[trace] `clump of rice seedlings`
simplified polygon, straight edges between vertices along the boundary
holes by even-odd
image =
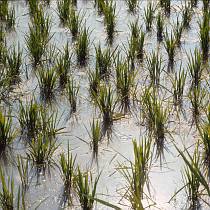
[[[169,115],[169,108],[163,106],[163,102],[157,99],[157,95],[149,90],[151,89],[146,89],[143,96],[142,95],[143,111],[143,115],[146,120],[147,127],[149,130],[150,135],[154,137],[155,141],[156,149],[156,158],[160,157],[160,161],[162,158],[164,152],[165,144],[166,133],[168,133],[167,127],[166,126],[168,121]]]
[[[58,117],[58,112],[56,110],[53,112],[52,113],[47,110],[47,107],[41,106],[40,113],[40,122],[41,120],[40,127],[40,133],[42,133],[44,137],[46,136],[49,140],[53,141],[55,140],[57,135],[60,134],[63,129],[63,127],[58,127],[60,120]]]
[[[161,55],[158,55],[158,53],[153,52],[148,56],[147,56],[146,60],[147,66],[148,71],[149,69],[150,82],[152,85],[157,86],[159,85],[160,79],[160,75],[163,70],[162,63]]]
[[[31,0],[26,1],[28,2],[29,6],[30,13],[32,16],[37,12],[39,5],[39,1]]]
[[[15,137],[15,132],[12,127],[12,118],[9,114],[3,113],[0,109],[0,152],[5,150],[6,147],[10,145],[13,141]]]
[[[138,58],[141,62],[143,59],[144,53],[144,49],[145,35],[145,31],[144,33],[141,29],[140,32],[137,38],[136,39],[136,52],[137,60]]]
[[[175,106],[183,104],[182,103],[182,102],[184,90],[186,79],[187,74],[183,71],[185,70],[181,70],[181,66],[179,72],[176,72],[174,78],[172,80],[173,96],[174,104]]]
[[[101,77],[107,76],[109,75],[112,62],[112,58],[113,58],[115,50],[114,52],[111,52],[111,49],[108,47],[106,50],[105,48],[102,52],[101,46],[99,43],[98,47],[95,47],[96,59],[96,68],[100,69],[99,70],[99,74],[100,72]]]
[[[81,30],[77,38],[75,52],[76,50],[77,61],[80,66],[84,66],[86,64],[89,52],[90,39],[90,35],[89,31],[85,26],[84,29]]]
[[[182,24],[184,28],[189,28],[189,26],[192,16],[192,12],[191,8],[190,3],[186,3],[186,1],[184,7],[182,10]]]
[[[54,162],[53,159],[53,155],[56,150],[57,150],[58,146],[57,144],[56,146],[56,141],[52,140],[51,140],[46,136],[41,135],[43,134],[39,134],[36,139],[34,139],[30,142],[29,143],[29,147],[27,153],[26,153],[29,160],[32,161],[32,164],[39,169],[45,169],[47,165],[48,166],[50,165]]]
[[[198,127],[201,139],[201,142],[203,147],[202,158],[202,162],[204,166],[204,169],[206,169],[208,177],[210,174],[210,105],[208,105],[207,116],[207,121],[205,121],[203,125],[199,126]]]
[[[133,37],[137,38],[139,34],[140,30],[138,23],[138,19],[137,19],[133,22],[129,23],[129,27],[131,35],[131,37]]]
[[[126,113],[130,106],[130,100],[133,94],[134,96],[135,94],[136,88],[135,79],[136,73],[130,69],[129,64],[126,62],[128,61],[120,62],[118,58],[118,61],[116,67],[116,84],[119,95],[122,105],[122,109],[124,109]]]
[[[73,6],[70,7],[69,15],[67,23],[67,27],[68,27],[73,37],[73,38],[77,37],[77,36],[79,32],[81,23],[82,23],[83,17],[80,16],[80,13],[77,13]]]
[[[201,194],[200,190],[201,184],[198,176],[195,176],[193,169],[199,169],[200,167],[200,159],[198,149],[196,145],[196,147],[192,157],[191,155],[190,158],[191,158],[189,163],[192,164],[190,168],[188,164],[185,165],[184,170],[182,173],[183,177],[184,185],[181,189],[178,190],[172,198],[184,189],[187,196],[187,209],[200,209],[201,205],[200,204]],[[184,158],[186,158],[182,152],[181,155],[183,155]]]
[[[96,66],[95,71],[90,71],[90,69],[88,73],[89,87],[89,91],[92,98],[93,100],[94,98],[94,97],[98,95],[100,86],[101,81],[100,83],[100,80],[101,76],[98,68]]]
[[[40,90],[41,97],[45,100],[53,99],[54,95],[57,85],[57,74],[55,68],[51,67],[53,68],[47,69],[42,69],[42,68],[38,70],[37,75],[38,82]]]
[[[94,4],[95,2],[94,6],[97,7],[98,12],[101,14],[102,13],[104,8],[105,0],[94,0]]]
[[[19,114],[18,120],[20,125],[22,134],[26,133],[27,137],[32,138],[36,138],[34,137],[38,134],[40,126],[40,110],[40,105],[33,99],[29,101],[31,102],[27,102],[25,106],[24,106],[22,102],[20,103]]]
[[[136,10],[138,7],[139,0],[125,0],[125,2],[130,12],[134,13],[135,11],[136,13]]]
[[[195,87],[199,87],[201,83],[203,68],[202,67],[202,58],[201,54],[198,49],[195,49],[193,55],[192,52],[188,56],[188,63],[187,67],[188,71],[190,74],[192,81],[192,86]]]
[[[62,23],[66,23],[68,19],[70,12],[70,10],[71,0],[59,0],[57,3],[57,5],[59,17],[62,22]]]
[[[87,172],[83,173],[81,172],[79,166],[78,168],[78,172],[77,177],[76,188],[80,203],[82,209],[85,210],[92,210],[94,206],[94,202],[96,198],[96,194],[97,186],[100,176],[100,175],[95,178],[95,180],[94,181],[91,172]]]
[[[59,76],[59,83],[61,88],[65,87],[66,83],[67,85],[68,78],[68,74],[70,69],[71,61],[71,56],[69,50],[69,43],[67,43],[64,49],[64,53],[57,58],[56,63],[56,69],[57,73]]]
[[[110,44],[111,43],[112,43],[114,36],[116,24],[116,4],[113,3],[113,0],[109,1],[106,1],[106,2],[103,7],[104,21],[107,34],[107,38]]]
[[[4,64],[6,64],[7,50],[6,44],[5,31],[2,25],[0,28],[0,64],[6,65]]]
[[[206,178],[203,174],[203,172],[201,168],[200,154],[198,150],[198,148],[196,148],[194,154],[190,155],[189,151],[185,148],[185,150],[187,154],[186,155],[179,149],[175,146],[179,153],[182,157],[186,165],[185,174],[185,180],[186,184],[185,185],[186,187],[181,188],[185,189],[188,197],[188,204],[190,205],[190,209],[196,209],[200,208],[200,202],[201,200],[208,204],[203,198],[203,194],[204,195],[210,196],[210,188],[208,182]],[[182,190],[180,189],[176,194]]]
[[[133,140],[133,149],[134,159],[133,161],[129,161],[129,165],[128,166],[123,164],[124,163],[120,163],[117,169],[126,181],[125,192],[123,195],[124,198],[129,201],[132,207],[132,209],[140,209],[138,210],[144,209],[143,205],[142,200],[144,197],[144,190],[145,186],[149,187],[149,174],[151,167],[152,156],[151,149],[151,140],[149,139],[142,139],[138,145],[136,140]]]
[[[170,36],[167,31],[166,29],[165,37],[164,46],[168,55],[169,62],[169,66],[172,67],[174,63],[175,52],[176,48],[176,40],[173,34],[172,35],[172,31]]]
[[[14,199],[14,180],[12,178],[8,177],[8,180],[6,184],[6,180],[4,172],[3,173],[1,166],[0,168],[0,174],[1,188],[2,188],[0,192],[0,206],[2,209],[3,210],[13,210],[15,208]]]
[[[195,87],[191,88],[191,89],[189,93],[189,96],[188,96],[190,100],[192,108],[193,116],[194,119],[196,123],[197,124],[200,115],[204,105],[204,100],[206,96],[206,92],[203,88],[199,87]]]
[[[49,16],[45,16],[42,7],[39,7],[39,8],[34,15],[32,20],[32,24],[29,24],[29,34],[27,34],[25,38],[27,47],[31,58],[35,66],[39,64],[43,56],[46,51],[46,48],[49,41],[51,39],[50,34],[51,23],[50,18]]]
[[[149,31],[151,30],[154,17],[155,17],[154,14],[155,10],[155,7],[150,1],[147,5],[146,10],[144,7],[144,19],[146,27],[146,30]]]
[[[76,157],[73,157],[72,153],[71,155],[69,144],[68,147],[67,158],[65,153],[62,153],[60,156],[60,164],[61,176],[64,183],[64,201],[65,203],[68,202],[68,205],[72,204],[72,202],[71,198],[72,192],[75,187],[76,183]]]
[[[136,69],[135,68],[135,64],[136,54],[137,43],[136,38],[131,36],[130,40],[128,40],[128,49],[126,49],[125,45],[124,47],[125,51],[129,65],[130,65],[132,70]],[[118,61],[119,59],[119,51],[118,53]]]
[[[29,162],[27,158],[24,162],[24,158],[22,156],[18,156],[17,159],[17,166],[19,175],[21,180],[22,188],[25,192],[29,187],[30,182],[29,179]]]
[[[116,100],[114,96],[114,94],[110,86],[106,87],[105,85],[102,85],[99,90],[98,95],[95,96],[95,101],[100,111],[103,115],[103,122],[107,125],[112,123],[114,119],[114,111],[116,104]]]
[[[14,27],[15,23],[15,12],[14,8],[10,9],[9,10],[8,0],[3,0],[5,1],[1,1],[0,4],[0,20],[4,22],[3,23],[7,24],[6,25],[6,28],[8,29],[12,29],[10,28]]]
[[[199,34],[200,44],[202,52],[203,60],[206,61],[208,60],[208,55],[210,47],[209,43],[210,37],[209,33],[210,31],[209,27],[210,19],[209,15],[210,13],[209,11],[205,11],[203,17],[203,21],[200,21],[199,24]]]
[[[14,83],[19,80],[20,80],[19,76],[20,74],[20,70],[22,63],[22,50],[21,52],[19,45],[17,51],[16,51],[15,47],[10,51],[8,51],[7,56],[7,63],[8,67],[7,71],[7,75],[12,83]]]
[[[158,41],[162,41],[163,39],[164,24],[164,18],[162,14],[160,13],[162,12],[159,12],[157,18],[156,24],[157,26],[156,25],[157,29],[157,39]]]
[[[159,2],[161,7],[162,7],[167,15],[170,15],[171,7],[171,0],[160,0]]]
[[[67,92],[67,97],[71,107],[71,113],[77,112],[76,111],[77,103],[77,99],[79,90],[79,86],[77,86],[73,78],[70,78],[67,83],[67,88],[66,86]]]
[[[181,38],[184,27],[183,26],[183,22],[179,23],[181,22],[179,20],[177,16],[177,20],[175,26],[173,26],[173,30],[174,36],[175,37],[177,46],[180,47],[181,43]]]
[[[100,121],[98,120],[93,119],[91,124],[90,122],[90,125],[91,131],[89,132],[88,133],[91,140],[90,144],[91,148],[93,151],[94,157],[97,157],[98,153],[98,150],[99,144],[102,138],[102,133],[100,123]]]

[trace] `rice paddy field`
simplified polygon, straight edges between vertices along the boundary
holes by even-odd
[[[132,209],[137,210],[151,209],[172,210],[210,210],[210,52],[210,0],[32,0],[0,0],[0,210],[23,210],[28,209],[53,210],[58,209],[107,210],[111,209],[124,210]]]

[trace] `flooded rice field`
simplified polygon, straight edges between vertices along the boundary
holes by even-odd
[[[176,210],[187,210],[210,209],[210,56],[210,0],[109,0],[0,0],[0,136],[0,209],[6,210],[21,209],[38,209],[43,210],[66,209],[101,210],[105,209],[140,210],[147,209]]]

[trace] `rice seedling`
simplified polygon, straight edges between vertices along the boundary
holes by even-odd
[[[15,137],[16,134],[13,128],[12,127],[12,116],[11,118],[10,114],[3,113],[3,112],[4,111],[0,110],[0,152],[5,150],[6,147],[10,145],[13,141]]]
[[[208,182],[205,176],[204,176],[200,166],[201,166],[200,159],[200,154],[197,148],[192,156],[192,154],[191,156],[188,150],[185,150],[187,154],[186,155],[179,149],[175,146],[179,153],[182,157],[186,165],[186,169],[187,168],[185,173],[186,179],[186,184],[187,190],[188,200],[190,203],[191,207],[196,207],[192,209],[197,209],[197,207],[200,207],[199,200],[201,200],[208,204],[202,197],[204,195],[210,196],[210,190]]]
[[[167,31],[166,29],[165,36],[164,46],[168,55],[169,62],[169,66],[172,67],[174,62],[175,53],[176,47],[176,40],[172,32],[171,31],[171,35],[169,35]]]
[[[29,187],[30,182],[29,177],[29,162],[27,158],[24,162],[24,158],[22,156],[18,156],[17,159],[17,166],[19,175],[21,180],[22,188],[25,192]]]
[[[194,119],[196,124],[198,123],[199,119],[199,117],[204,106],[204,100],[206,96],[206,93],[204,89],[200,87],[192,87],[190,91],[188,96],[190,100],[192,108],[193,116]]]
[[[18,120],[21,128],[21,131],[23,134],[26,133],[27,137],[31,138],[35,138],[39,131],[40,127],[40,110],[41,108],[39,104],[33,99],[29,101],[31,102],[27,102],[25,106],[24,106],[22,102],[20,104]]]
[[[6,19],[6,28],[8,29],[12,29],[15,25],[15,10],[13,7],[12,9],[8,11]]]
[[[73,78],[71,78],[68,80],[67,87],[67,97],[71,107],[71,113],[77,112],[76,111],[77,103],[77,99],[79,90],[79,86],[77,86]]]
[[[57,5],[59,17],[62,22],[62,23],[66,23],[68,19],[70,12],[70,10],[71,0],[59,0],[57,3]]]
[[[51,140],[46,136],[41,135],[43,134],[39,134],[36,139],[34,139],[29,143],[29,147],[27,153],[26,153],[28,158],[37,169],[45,169],[47,165],[48,166],[50,165],[54,162],[53,159],[53,155],[56,150],[57,150],[58,146],[57,144],[56,146],[56,141]]]
[[[125,0],[125,2],[130,12],[134,13],[135,11],[136,13],[136,10],[138,7],[139,0]]]
[[[15,82],[20,80],[20,78],[19,78],[22,62],[22,50],[21,52],[20,47],[18,44],[18,47],[17,52],[14,46],[11,51],[8,51],[7,56],[7,63],[8,67],[7,71],[7,75],[10,79],[11,83],[15,83]]]
[[[73,189],[76,187],[76,157],[72,157],[74,156],[70,153],[70,148],[68,144],[68,147],[67,158],[64,152],[60,156],[60,164],[61,176],[64,183],[64,199],[65,204],[67,201],[69,206],[70,204],[71,206],[72,202],[71,197]]]
[[[181,66],[179,72],[176,72],[174,78],[173,80],[172,78],[172,84],[173,92],[172,90],[173,94],[174,104],[175,106],[183,104],[182,103],[182,102],[184,90],[186,79],[187,74],[181,69]]]
[[[95,180],[94,181],[91,172],[82,173],[80,170],[79,166],[78,169],[78,170],[76,186],[77,192],[79,199],[81,207],[84,210],[92,210],[94,206],[94,203],[96,196],[97,185],[100,177],[100,175],[95,178]]]
[[[169,116],[169,106],[165,107],[163,106],[163,102],[158,100],[156,94],[151,92],[150,88],[146,89],[142,97],[142,102],[143,108],[142,106],[143,111],[143,115],[146,120],[146,125],[149,130],[150,135],[154,137],[155,141],[156,151],[156,158],[162,160],[162,158],[164,151],[165,145],[166,133],[168,133],[167,124]]]
[[[135,94],[136,88],[135,79],[136,73],[130,69],[129,64],[128,65],[127,61],[121,62],[119,60],[116,66],[116,84],[119,95],[122,105],[122,109],[126,110],[125,111],[129,110],[130,104],[130,100],[133,94],[134,96]]]
[[[90,122],[90,125],[91,131],[89,132],[88,133],[91,140],[90,145],[93,151],[94,157],[97,157],[98,153],[98,150],[99,144],[102,138],[102,133],[100,124],[99,120],[97,120],[93,119],[91,124]]]
[[[205,11],[203,17],[203,21],[200,21],[199,24],[199,33],[200,45],[201,47],[203,60],[204,62],[208,60],[209,46],[210,35],[209,34],[210,31],[209,26],[210,20],[209,16],[210,12],[209,11]]]
[[[67,85],[68,78],[68,74],[70,69],[71,61],[71,56],[69,50],[69,43],[67,43],[64,49],[64,53],[59,56],[56,61],[56,69],[57,73],[59,76],[59,83],[61,88],[65,87],[66,83]]]
[[[13,178],[8,177],[8,180],[6,184],[6,180],[4,172],[3,173],[1,166],[0,168],[0,179],[2,187],[0,188],[2,188],[0,192],[0,206],[2,209],[3,210],[13,210],[15,208],[14,199],[14,182]]]
[[[94,6],[98,8],[97,9],[100,15],[102,13],[104,8],[105,0],[94,0],[94,4],[95,2]]]
[[[114,96],[114,94],[110,86],[107,87],[104,85],[100,87],[98,95],[95,95],[94,98],[97,105],[100,111],[103,115],[103,122],[106,124],[112,124],[114,118],[113,118],[115,106],[116,106],[116,102],[117,102]]]
[[[181,37],[183,32],[184,26],[183,27],[183,22],[180,23],[179,18],[178,20],[178,16],[176,22],[175,26],[173,26],[173,31],[177,46],[180,47],[181,43]]]
[[[78,14],[72,5],[70,8],[67,24],[67,28],[68,27],[73,37],[73,38],[77,37],[78,33],[79,33],[80,27],[81,26],[84,15],[82,16],[80,15],[80,11]]]
[[[171,7],[171,0],[160,0],[159,2],[161,7],[162,7],[167,15],[170,15]]]
[[[110,72],[110,70],[112,63],[112,59],[114,55],[115,49],[112,53],[111,50],[109,47],[106,49],[105,48],[102,52],[101,46],[99,43],[98,47],[95,47],[96,59],[96,68],[100,69],[99,70],[100,75],[101,77],[108,76]]]
[[[150,82],[152,85],[157,86],[159,85],[161,72],[163,71],[161,55],[158,55],[158,53],[153,52],[148,56],[147,56],[146,60],[147,66],[148,71],[149,69]]]
[[[75,51],[76,51],[77,61],[80,66],[84,66],[86,64],[89,52],[90,39],[90,35],[89,31],[85,26],[80,32],[77,38],[76,46]]]
[[[42,133],[42,135],[52,141],[54,141],[55,140],[57,135],[62,133],[63,127],[60,127],[59,125],[60,119],[58,117],[58,113],[55,109],[54,112],[49,112],[47,108],[48,107],[41,106],[40,113],[40,122],[41,120],[40,127],[40,133]]]
[[[0,19],[4,21],[6,20],[6,17],[8,13],[9,8],[8,7],[8,0],[3,0],[5,1],[1,1],[0,4]]]
[[[147,5],[146,10],[144,7],[144,19],[146,27],[146,30],[149,31],[151,30],[153,22],[155,15],[154,17],[155,7],[150,1]]]
[[[164,24],[164,18],[162,14],[160,13],[162,12],[159,12],[157,18],[156,24],[157,32],[157,39],[158,41],[162,41],[163,39]]]
[[[37,77],[40,90],[41,97],[45,100],[53,99],[57,84],[57,74],[55,68],[51,67],[53,68],[47,69],[39,69],[37,73]]]
[[[104,21],[107,34],[108,42],[111,44],[113,40],[115,31],[116,23],[116,4],[113,3],[113,0],[109,1],[105,1],[105,3],[103,7]]]
[[[26,1],[28,2],[29,6],[30,13],[32,16],[37,12],[39,5],[39,1],[31,0]]]
[[[133,161],[129,161],[129,165],[128,166],[123,164],[124,163],[120,163],[117,169],[126,181],[125,192],[123,195],[124,198],[129,201],[132,207],[132,209],[139,210],[140,210],[144,209],[143,205],[142,200],[144,196],[144,189],[146,185],[148,189],[149,187],[149,174],[151,167],[152,154],[151,151],[151,142],[153,142],[149,139],[142,139],[138,145],[136,140],[133,140],[133,149],[134,159]]]
[[[90,71],[90,69],[88,73],[89,87],[89,91],[92,98],[93,100],[94,98],[94,97],[98,95],[99,90],[100,86],[100,76],[101,78],[99,70],[96,66],[95,71]]]
[[[192,12],[191,8],[190,3],[186,3],[186,2],[185,0],[185,4],[182,10],[182,24],[184,28],[189,28],[189,26],[192,16]]]
[[[189,56],[188,54],[188,63],[187,67],[188,71],[190,74],[192,81],[192,86],[195,87],[199,87],[201,83],[203,69],[202,66],[202,57],[198,49],[195,49],[192,55],[192,51]]]
[[[198,125],[199,132],[201,140],[201,141],[203,148],[202,157],[202,161],[205,171],[207,171],[207,174],[209,177],[210,173],[210,116],[210,106],[208,106],[208,118],[209,118],[204,124],[200,126]]]
[[[140,32],[140,29],[138,23],[138,19],[137,19],[133,22],[129,23],[129,27],[131,35],[131,37],[137,38]]]
[[[8,0],[3,0],[5,1],[1,1],[0,4],[0,20],[4,22],[6,24],[6,28],[8,29],[12,29],[10,28],[14,27],[15,23],[15,12],[14,8],[10,9],[9,7]]]
[[[125,54],[126,52],[126,57],[131,68],[133,71],[135,68],[135,63],[136,55],[137,43],[136,38],[131,36],[130,40],[128,40],[128,47],[127,49],[125,45],[124,44]],[[119,56],[120,54],[118,51],[118,59],[119,61]]]
[[[137,37],[136,42],[136,46],[137,60],[138,58],[141,62],[143,60],[144,52],[144,47],[145,37],[145,33],[141,30],[138,37]]]
[[[51,38],[50,36],[50,32],[51,24],[49,16],[44,16],[44,12],[42,8],[40,6],[39,8],[36,12],[33,17],[32,24],[29,24],[29,34],[26,34],[25,38],[26,44],[27,47],[30,55],[30,57],[33,62],[35,66],[39,64],[40,63],[43,56],[46,51],[46,49],[47,45]]]

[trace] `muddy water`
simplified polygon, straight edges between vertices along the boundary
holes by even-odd
[[[77,68],[75,59],[71,68],[74,77],[80,86],[77,114],[69,117],[70,108],[64,96],[58,93],[56,97],[56,101],[51,110],[58,110],[60,121],[59,126],[64,127],[65,133],[58,136],[59,148],[53,158],[58,162],[60,153],[67,150],[67,145],[70,144],[73,154],[77,156],[77,163],[85,170],[91,170],[95,175],[102,171],[102,173],[97,191],[98,197],[119,206],[123,209],[129,209],[127,201],[121,199],[120,189],[124,187],[125,183],[120,174],[116,172],[116,168],[119,161],[124,161],[122,155],[129,159],[133,159],[132,148],[132,138],[141,139],[145,134],[145,127],[139,124],[140,108],[138,104],[133,108],[131,113],[121,120],[114,122],[112,137],[108,142],[105,138],[99,147],[99,153],[97,161],[92,159],[92,153],[89,146],[78,138],[89,142],[89,138],[87,130],[93,117],[99,117],[99,113],[95,109],[93,105],[89,100],[87,72],[88,68],[94,68],[94,44],[102,43],[102,46],[106,46],[106,33],[104,28],[103,17],[99,15],[94,7],[94,1],[78,0],[78,11],[84,12],[86,25],[91,30],[91,42],[89,66],[85,68]],[[183,186],[181,171],[183,167],[183,161],[177,154],[172,142],[172,138],[168,135],[166,145],[165,158],[161,168],[159,161],[153,161],[153,166],[151,170],[150,177],[151,198],[156,204],[152,209],[158,208],[163,209],[184,209],[186,200],[185,193],[180,193],[170,204],[168,202],[176,190]],[[35,75],[31,68],[30,62],[25,44],[25,36],[28,31],[28,24],[30,20],[28,12],[28,7],[24,0],[10,1],[10,6],[14,6],[17,15],[15,31],[8,34],[7,39],[8,46],[19,43],[23,50],[24,58],[24,64],[22,67],[22,82],[16,91],[23,93],[22,100],[26,101],[33,93],[39,101],[39,91]],[[31,185],[27,194],[26,198],[30,204],[29,209],[33,209],[40,203],[39,209],[62,209],[60,205],[63,187],[58,168],[54,167],[45,175],[39,177],[33,176],[33,169],[31,172]],[[189,101],[186,96],[184,100],[184,112],[179,119],[172,113],[169,120],[168,127],[175,143],[181,147],[182,145],[189,146],[194,143],[198,135],[194,126],[192,126],[192,115]],[[175,59],[176,61],[174,71],[179,70],[180,63],[186,68],[187,55],[190,51],[199,46],[198,29],[198,21],[201,16],[201,9],[202,5],[200,2],[195,10],[188,32],[186,30],[182,37],[182,47],[177,51]],[[126,5],[123,1],[116,1],[117,15],[117,32],[113,45],[113,49],[117,46],[122,50],[123,44],[127,47],[127,40],[129,36],[129,32],[128,23],[138,17],[128,13]],[[50,7],[46,7],[46,12],[52,17],[52,26],[51,33],[54,34],[51,41],[57,48],[62,50],[67,41],[71,42],[71,34],[67,29],[61,26],[57,12],[57,4],[55,0],[51,0]],[[163,44],[156,41],[156,30],[154,23],[152,32],[146,34],[145,52],[146,54],[158,49],[162,55],[165,65],[167,65],[167,56]],[[148,73],[143,67],[144,64],[137,66],[138,71],[137,75],[138,91],[140,94],[145,83]],[[172,11],[170,19],[166,19],[166,24],[169,31],[180,10],[181,1],[172,1]],[[9,161],[3,164],[9,175],[12,170],[16,185],[20,184],[20,180],[15,166]],[[24,155],[26,150],[19,139],[14,144],[12,151],[15,153]],[[141,1],[139,5],[139,22],[144,28],[143,13],[148,1]],[[163,72],[161,76],[161,85],[166,86],[170,89],[169,75]],[[162,90],[162,95],[172,103],[172,98],[169,92]],[[18,115],[18,103],[14,102],[12,109],[14,115]],[[190,78],[188,75],[185,96],[189,91]],[[110,209],[98,204],[94,209]],[[145,206],[149,205],[150,201],[144,200]],[[81,209],[77,206],[73,209]],[[26,76],[26,71],[28,74],[28,79]]]

